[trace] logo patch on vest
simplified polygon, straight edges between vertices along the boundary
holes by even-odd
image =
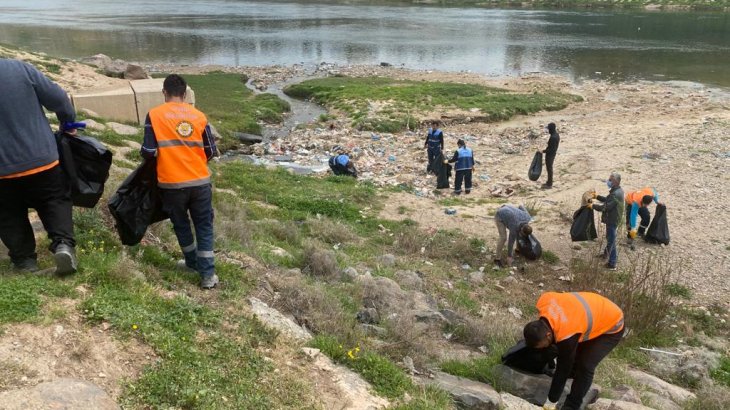
[[[190,137],[193,133],[193,125],[189,122],[185,121],[181,121],[181,122],[177,124],[175,128],[178,135],[184,138]]]

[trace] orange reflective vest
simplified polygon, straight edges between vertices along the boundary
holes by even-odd
[[[650,187],[646,187],[638,191],[629,192],[625,197],[625,202],[630,205],[635,203],[641,205],[642,198],[647,195],[654,197],[656,197],[656,191]]]
[[[540,317],[547,319],[554,333],[556,343],[567,339],[577,334],[581,334],[580,340],[581,342],[593,339],[604,334],[612,334],[621,331],[624,325],[624,318],[622,310],[610,300],[596,293],[584,292],[572,292],[568,293],[546,292],[540,296],[536,304]]]
[[[158,145],[157,162],[158,184],[160,188],[173,189],[205,185],[210,183],[210,172],[207,166],[207,160],[204,148],[203,133],[207,124],[207,120],[204,114],[187,103],[168,102],[150,110],[149,117]]]

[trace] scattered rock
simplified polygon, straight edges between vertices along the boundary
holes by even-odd
[[[101,131],[105,130],[107,127],[103,124],[96,121],[92,119],[86,119],[82,121],[86,124],[86,128],[94,130]]]
[[[320,354],[320,350],[316,348],[304,347],[300,350],[307,356],[313,359],[317,357]]]
[[[468,278],[469,282],[474,285],[480,285],[484,283],[484,278],[485,276],[483,272],[479,271],[475,271],[470,273],[469,272]]]
[[[138,80],[151,78],[141,66],[134,64],[128,64],[124,71],[122,75],[124,79],[129,80]]]
[[[356,317],[359,322],[365,324],[375,324],[380,322],[380,317],[378,311],[374,308],[363,308],[357,313]]]
[[[498,365],[494,371],[497,384],[505,391],[523,399],[533,404],[541,405],[546,401],[552,378],[546,375],[538,375],[525,373],[503,365]],[[598,396],[600,389],[595,383],[591,387],[584,398],[583,405],[591,402]],[[570,390],[571,380],[569,380],[565,387],[560,399],[558,408],[560,408]]]
[[[542,407],[530,403],[518,397],[506,392],[500,393],[500,397],[502,401],[502,408],[506,410],[541,410]]]
[[[112,58],[104,54],[97,54],[92,56],[83,58],[80,61],[83,63],[88,64],[94,66],[98,68],[104,68],[112,64]]]
[[[435,372],[433,378],[421,379],[427,384],[436,386],[450,393],[453,398],[461,408],[485,410],[500,410],[502,401],[499,393],[490,386],[486,384],[440,372]]]
[[[311,333],[300,326],[292,320],[283,315],[282,313],[275,309],[270,307],[265,303],[254,297],[250,297],[249,301],[251,304],[253,312],[260,321],[266,325],[277,330],[286,335],[300,341],[309,341],[312,337]]]
[[[652,407],[656,409],[667,410],[682,410],[682,406],[679,405],[670,399],[653,392],[649,391],[642,392],[642,404]]]
[[[0,401],[3,409],[10,410],[43,409],[84,410],[90,409],[101,410],[116,410],[120,408],[103,390],[96,385],[85,381],[73,379],[59,379],[53,381],[42,383],[30,388],[0,392]]]
[[[421,291],[423,288],[423,281],[421,277],[415,272],[407,270],[400,270],[395,273],[394,277],[396,282],[400,285],[402,289],[411,290]]]
[[[513,276],[507,276],[502,280],[502,284],[507,285],[511,285],[516,284],[519,282],[518,279]]]
[[[95,117],[98,118],[99,116],[99,114],[94,111],[91,110],[86,108],[81,108],[79,111],[79,112],[91,117]]]
[[[641,403],[641,398],[638,392],[630,386],[626,385],[622,385],[614,388],[608,391],[609,395],[615,400],[628,402],[635,403]]]
[[[686,346],[681,348],[682,352],[681,356],[662,354],[664,353],[650,352],[649,355],[651,356],[650,367],[651,372],[665,379],[673,380],[676,379],[683,380],[690,384],[699,385],[705,380],[710,378],[710,369],[716,368],[719,364],[722,356],[720,353],[702,348],[690,347]]]
[[[344,277],[350,280],[353,280],[359,276],[358,272],[355,268],[351,267],[347,267],[349,268],[344,269],[342,273]]]
[[[293,258],[293,256],[287,251],[279,247],[273,247],[270,249],[270,253],[275,256],[282,258]]]
[[[239,132],[233,132],[233,137],[238,139],[241,143],[248,144],[253,144],[262,143],[264,137],[257,135]],[[262,148],[263,150],[263,145]]]
[[[372,410],[386,408],[390,405],[388,400],[384,398],[378,397],[372,394],[372,386],[358,374],[342,366],[336,365],[326,355],[318,354],[312,366],[332,381],[332,383],[339,392],[337,403],[329,403],[331,408],[360,410]]]
[[[676,403],[681,404],[690,399],[696,398],[695,394],[681,387],[669,383],[657,377],[635,369],[629,369],[628,374],[639,384],[644,386],[650,390]]]
[[[384,254],[378,258],[378,262],[382,265],[387,267],[394,266],[396,261],[396,259],[394,255],[390,254]]]
[[[363,333],[368,336],[372,336],[382,338],[387,336],[387,330],[382,327],[370,324],[360,324],[359,326]]]
[[[108,122],[106,125],[112,129],[116,133],[120,135],[131,136],[135,136],[139,134],[139,129],[135,127],[115,122]]]
[[[607,399],[605,398],[599,398],[595,403],[587,406],[587,410],[654,410],[650,408],[636,403],[624,401]]]
[[[521,310],[519,308],[515,307],[509,307],[508,310],[515,318],[520,319],[522,318],[523,314]]]

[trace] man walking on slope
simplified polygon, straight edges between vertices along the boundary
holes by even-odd
[[[56,274],[63,275],[75,272],[77,268],[70,191],[66,178],[59,164],[59,155],[56,141],[42,108],[55,112],[61,125],[75,121],[75,112],[65,91],[47,78],[33,66],[17,60],[0,59],[0,96],[0,188],[0,238],[9,250],[9,255],[15,268],[22,271],[34,272],[38,270],[34,233],[28,218],[28,208],[36,210],[51,241],[50,249],[56,262]],[[75,129],[67,129],[68,134],[75,135]]]
[[[548,124],[547,129],[550,134],[547,147],[543,152],[545,155],[545,162],[548,178],[546,183],[542,185],[543,190],[552,188],[553,182],[553,166],[560,140],[560,137],[556,130],[556,125],[552,122]]]
[[[607,264],[604,266],[610,270],[616,270],[618,255],[616,244],[617,227],[623,211],[624,195],[623,189],[620,187],[621,177],[618,172],[612,172],[606,183],[610,190],[607,196],[600,196],[593,192],[593,197],[604,204],[598,204],[588,203],[587,207],[603,213],[600,221],[606,225],[606,247],[601,256],[608,259]]]
[[[471,192],[472,184],[472,176],[474,165],[473,151],[469,148],[466,147],[464,140],[459,139],[457,143],[458,147],[453,156],[447,163],[455,163],[455,172],[456,170],[454,195],[461,195],[461,190],[462,182],[464,183],[465,193],[468,194]]]
[[[546,292],[541,295],[536,304],[540,319],[529,323],[524,327],[523,334],[527,346],[538,349],[546,348],[552,345],[556,345],[558,352],[556,368],[546,402],[542,408],[546,410],[555,410],[564,388],[566,381],[574,369],[573,381],[570,392],[561,410],[579,410],[584,398],[592,383],[596,367],[621,340],[624,332],[624,316],[622,310],[610,300],[596,293],[584,292],[572,292],[568,293]]]
[[[158,185],[160,189],[164,210],[169,214],[180,246],[184,255],[184,266],[197,271],[201,277],[200,287],[204,289],[210,289],[216,286],[219,281],[214,269],[214,242],[211,174],[206,163],[218,153],[205,115],[184,101],[187,88],[185,80],[178,75],[168,75],[163,84],[164,104],[150,110],[145,121],[144,143],[141,149],[142,156],[149,159],[156,157],[157,163]],[[191,230],[188,212],[195,228],[195,238]]]

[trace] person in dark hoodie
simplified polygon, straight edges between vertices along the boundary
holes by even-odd
[[[618,223],[622,218],[622,214],[624,210],[624,190],[620,187],[621,179],[621,175],[617,172],[612,172],[606,183],[610,190],[608,196],[600,196],[593,192],[593,198],[603,203],[599,204],[588,203],[587,206],[602,213],[601,222],[606,224],[606,247],[601,255],[604,258],[609,258],[605,266],[610,270],[616,270],[618,255],[616,243],[616,239]]]
[[[56,113],[62,131],[75,136],[76,129],[63,129],[75,121],[75,111],[65,91],[47,78],[33,66],[19,60],[0,59],[0,96],[0,188],[0,238],[8,249],[10,258],[15,268],[21,271],[33,272],[38,270],[35,238],[28,216],[28,208],[36,210],[51,241],[50,249],[54,254],[57,275],[65,275],[75,272],[77,268],[72,212],[72,204],[68,183],[60,166],[57,144],[46,117],[43,108]]]
[[[547,129],[550,135],[546,149],[542,151],[545,155],[545,162],[548,178],[545,184],[542,185],[543,190],[552,188],[553,182],[553,167],[560,140],[560,136],[556,130],[556,124],[552,122],[548,124]]]

